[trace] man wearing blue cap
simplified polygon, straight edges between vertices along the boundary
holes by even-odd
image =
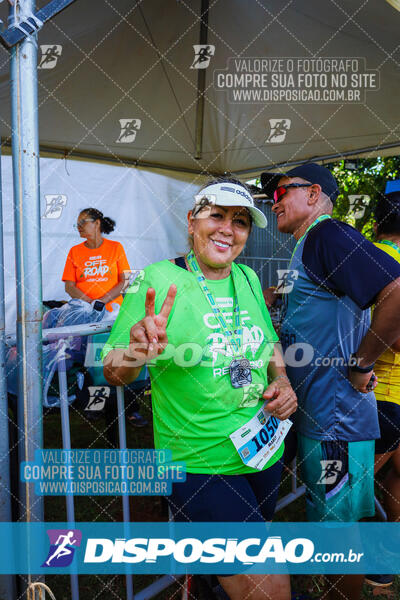
[[[276,216],[279,231],[292,234],[297,240],[288,269],[298,272],[292,290],[285,297],[285,308],[281,331],[281,340],[285,354],[287,373],[298,398],[299,407],[294,417],[298,440],[298,454],[302,477],[307,487],[307,517],[313,521],[355,521],[374,514],[373,466],[374,462],[374,440],[380,437],[375,397],[372,391],[376,384],[373,374],[375,360],[400,337],[400,264],[368,241],[354,228],[331,217],[333,205],[339,193],[336,180],[328,169],[312,162],[292,169],[285,174],[262,174],[263,191],[274,200],[273,212]],[[362,575],[331,576],[330,599],[346,598],[358,600],[363,580]],[[371,323],[369,307],[373,304],[377,305]]]

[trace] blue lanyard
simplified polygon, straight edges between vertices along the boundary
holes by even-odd
[[[233,312],[234,330],[230,329],[227,324],[222,312],[217,305],[213,295],[211,291],[206,284],[206,280],[199,266],[193,251],[192,249],[187,256],[188,264],[194,274],[202,292],[209,304],[213,313],[220,325],[235,356],[239,355],[241,353],[242,343],[242,336],[243,332],[240,326],[240,310],[236,291],[235,278],[232,270],[232,277],[234,289],[234,301]]]

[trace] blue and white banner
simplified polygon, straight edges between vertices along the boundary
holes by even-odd
[[[74,573],[116,574],[121,573],[163,574],[202,573],[215,574],[260,573],[322,574],[333,573],[397,573],[399,569],[400,545],[400,523],[361,523],[357,524],[313,523],[129,523],[97,523],[0,523],[0,573],[55,573],[59,574]]]

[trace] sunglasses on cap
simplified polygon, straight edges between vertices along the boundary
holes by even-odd
[[[276,188],[273,195],[274,203],[274,204],[278,203],[290,188],[294,188],[309,187],[313,185],[314,184],[291,183],[293,184],[290,184],[282,185]]]

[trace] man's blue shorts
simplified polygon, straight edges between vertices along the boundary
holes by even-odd
[[[167,499],[175,521],[180,522],[260,522],[272,520],[278,495],[282,469],[282,464],[279,459],[275,464],[265,470],[243,475],[223,475],[195,474],[187,473],[185,482],[173,483],[173,492]]]
[[[322,441],[309,438],[298,433],[298,462],[303,482],[306,486],[306,503],[307,517],[309,521],[326,521],[355,522],[364,517],[373,516],[375,512],[374,503],[374,440],[352,442],[338,441]]]

